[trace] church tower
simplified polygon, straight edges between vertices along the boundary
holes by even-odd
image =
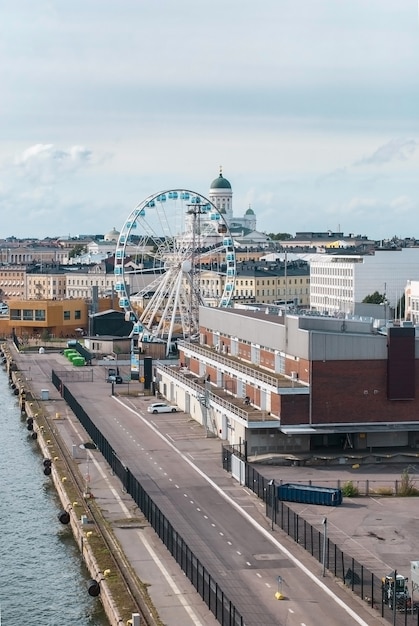
[[[211,184],[209,194],[209,199],[224,216],[228,225],[231,223],[233,217],[232,196],[233,195],[231,185],[229,181],[223,177],[221,166],[219,175]]]

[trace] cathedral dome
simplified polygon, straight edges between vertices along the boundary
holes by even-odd
[[[246,212],[245,215],[255,215],[255,214],[252,208],[250,207],[249,207]]]
[[[222,172],[220,172],[219,177],[212,181],[210,189],[231,189],[231,185],[229,181],[223,177]]]
[[[118,240],[120,233],[114,228],[104,236],[104,241],[110,242],[113,241],[118,241]]]

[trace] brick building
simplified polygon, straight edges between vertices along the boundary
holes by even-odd
[[[200,312],[200,343],[178,342],[181,365],[179,369],[160,365],[155,369],[161,392],[206,426],[208,430],[233,444],[247,440],[250,455],[289,452],[306,452],[317,448],[367,450],[384,447],[419,448],[419,399],[414,397],[419,375],[416,366],[419,350],[414,327],[389,325],[385,332],[378,332],[372,321],[294,315],[274,316],[259,312],[230,309],[216,309],[201,307]]]

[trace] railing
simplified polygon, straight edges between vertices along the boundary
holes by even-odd
[[[209,401],[218,406],[221,406],[245,421],[248,422],[248,412],[245,410],[222,398],[216,394],[209,391],[208,392],[199,385],[193,381],[185,378],[185,375],[171,367],[159,364],[158,369],[163,371],[177,380],[185,383],[197,393],[197,396],[201,396],[208,393]]]
[[[191,344],[182,340],[178,340],[178,347],[189,348],[193,352],[214,360],[218,363],[222,364],[227,367],[232,369],[235,373],[239,372],[254,380],[262,382],[269,385],[275,389],[282,386],[285,387],[289,387],[292,382],[287,378],[284,377],[283,381],[279,378],[260,371],[260,370],[246,366],[236,361],[233,362],[228,358],[221,355],[213,349],[209,348],[205,348],[198,344]],[[282,381],[284,385],[280,385]]]
[[[52,381],[55,387],[60,390],[62,396],[74,413],[110,466],[114,474],[118,477],[127,493],[131,496],[157,534],[181,568],[215,617],[224,626],[245,626],[244,619],[218,583],[194,554],[180,534],[173,526],[128,467],[120,460],[113,448],[54,370],[52,376]]]
[[[245,485],[266,503],[266,516],[296,542],[307,550],[313,557],[371,607],[380,612],[381,616],[395,626],[419,626],[419,613],[415,607],[410,607],[407,598],[397,604],[396,611],[388,605],[381,576],[373,573],[362,564],[344,552],[332,541],[327,537],[325,542],[324,532],[317,529],[285,503],[272,496],[272,484],[270,478],[266,478],[246,461],[245,466]],[[222,462],[224,470],[231,472],[232,463],[231,459],[237,452],[232,446],[224,445],[222,451]]]

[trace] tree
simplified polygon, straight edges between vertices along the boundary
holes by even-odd
[[[69,251],[68,258],[70,259],[79,256],[87,251],[87,249],[85,245],[81,244],[77,244]]]
[[[292,235],[288,233],[268,233],[269,238],[272,240],[277,240],[279,241],[284,240],[288,240],[292,238]]]
[[[377,290],[375,292],[365,297],[362,302],[364,303],[377,304],[383,304],[387,302],[386,297],[384,294],[380,294]]]

